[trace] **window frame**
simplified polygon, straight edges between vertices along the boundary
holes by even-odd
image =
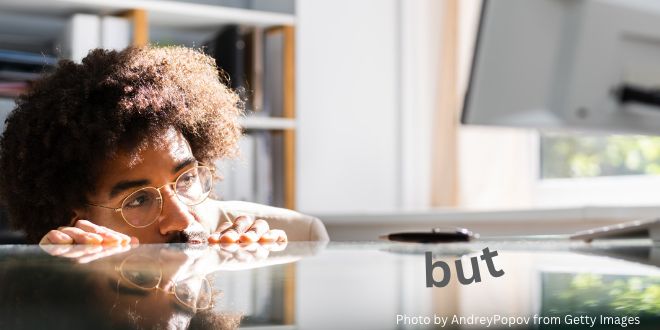
[[[532,185],[533,207],[562,207],[587,206],[655,206],[660,205],[660,175],[628,175],[581,178],[557,178],[545,179],[541,177],[541,132],[538,132],[531,150],[537,156],[530,158],[535,160],[536,164],[530,164],[535,170],[535,177]]]

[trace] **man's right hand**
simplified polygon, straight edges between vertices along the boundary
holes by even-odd
[[[61,227],[55,230],[48,232],[41,240],[39,244],[80,244],[103,245],[117,245],[138,244],[137,238],[128,236],[105,227],[94,224],[87,220],[78,220],[73,227]]]

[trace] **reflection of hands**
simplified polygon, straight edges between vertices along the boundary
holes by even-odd
[[[276,242],[274,243],[259,243],[237,244],[220,244],[216,250],[220,259],[221,264],[241,262],[248,262],[264,260],[269,256],[270,252],[282,251],[286,248],[287,242]]]
[[[71,259],[81,264],[88,263],[92,261],[128,251],[132,248],[130,245],[57,245],[43,244],[39,246],[46,252],[53,256],[57,256]]]
[[[258,242],[262,243],[285,242],[287,241],[286,233],[282,230],[274,229],[270,230],[268,223],[264,220],[256,218],[252,216],[247,216],[243,215],[236,218],[233,223],[229,222],[223,222],[209,238],[209,243],[253,243]]]
[[[210,272],[232,270],[241,270],[296,261],[291,258],[284,258],[272,255],[273,252],[283,251],[287,247],[288,242],[274,242],[272,243],[245,243],[237,244],[233,243],[225,244],[210,245],[208,250],[213,251],[212,256],[212,265],[207,263],[206,270]]]
[[[86,220],[78,220],[73,227],[61,227],[55,230],[52,230],[43,237],[39,244],[93,244],[97,245],[101,244],[124,245],[131,243],[138,243],[137,238],[128,236],[124,234],[114,231],[106,227],[100,226]]]

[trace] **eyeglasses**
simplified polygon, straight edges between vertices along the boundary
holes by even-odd
[[[209,167],[198,165],[184,172],[173,182],[167,183],[159,188],[151,187],[145,187],[135,191],[123,199],[121,207],[116,208],[90,203],[88,205],[109,209],[116,212],[120,212],[124,220],[131,226],[137,228],[144,228],[154,223],[162,212],[163,198],[160,190],[167,186],[170,186],[180,201],[189,206],[198,205],[208,198],[213,186],[213,175],[212,171]]]
[[[168,289],[163,289],[161,286],[163,276],[162,271],[159,261],[148,256],[140,255],[131,255],[122,261],[117,270],[122,278],[132,286],[142,290],[161,290],[167,294],[174,295],[179,303],[189,308],[194,312],[198,310],[208,309],[212,304],[212,287],[206,277],[190,277],[183,280],[171,281]]]

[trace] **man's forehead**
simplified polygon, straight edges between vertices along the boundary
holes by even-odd
[[[141,165],[146,162],[147,163],[156,162],[163,165],[170,162],[176,164],[191,158],[193,155],[189,143],[182,134],[172,128],[162,131],[147,138],[136,146],[133,150],[121,152],[117,153],[110,161],[114,167],[118,166],[130,170]]]

